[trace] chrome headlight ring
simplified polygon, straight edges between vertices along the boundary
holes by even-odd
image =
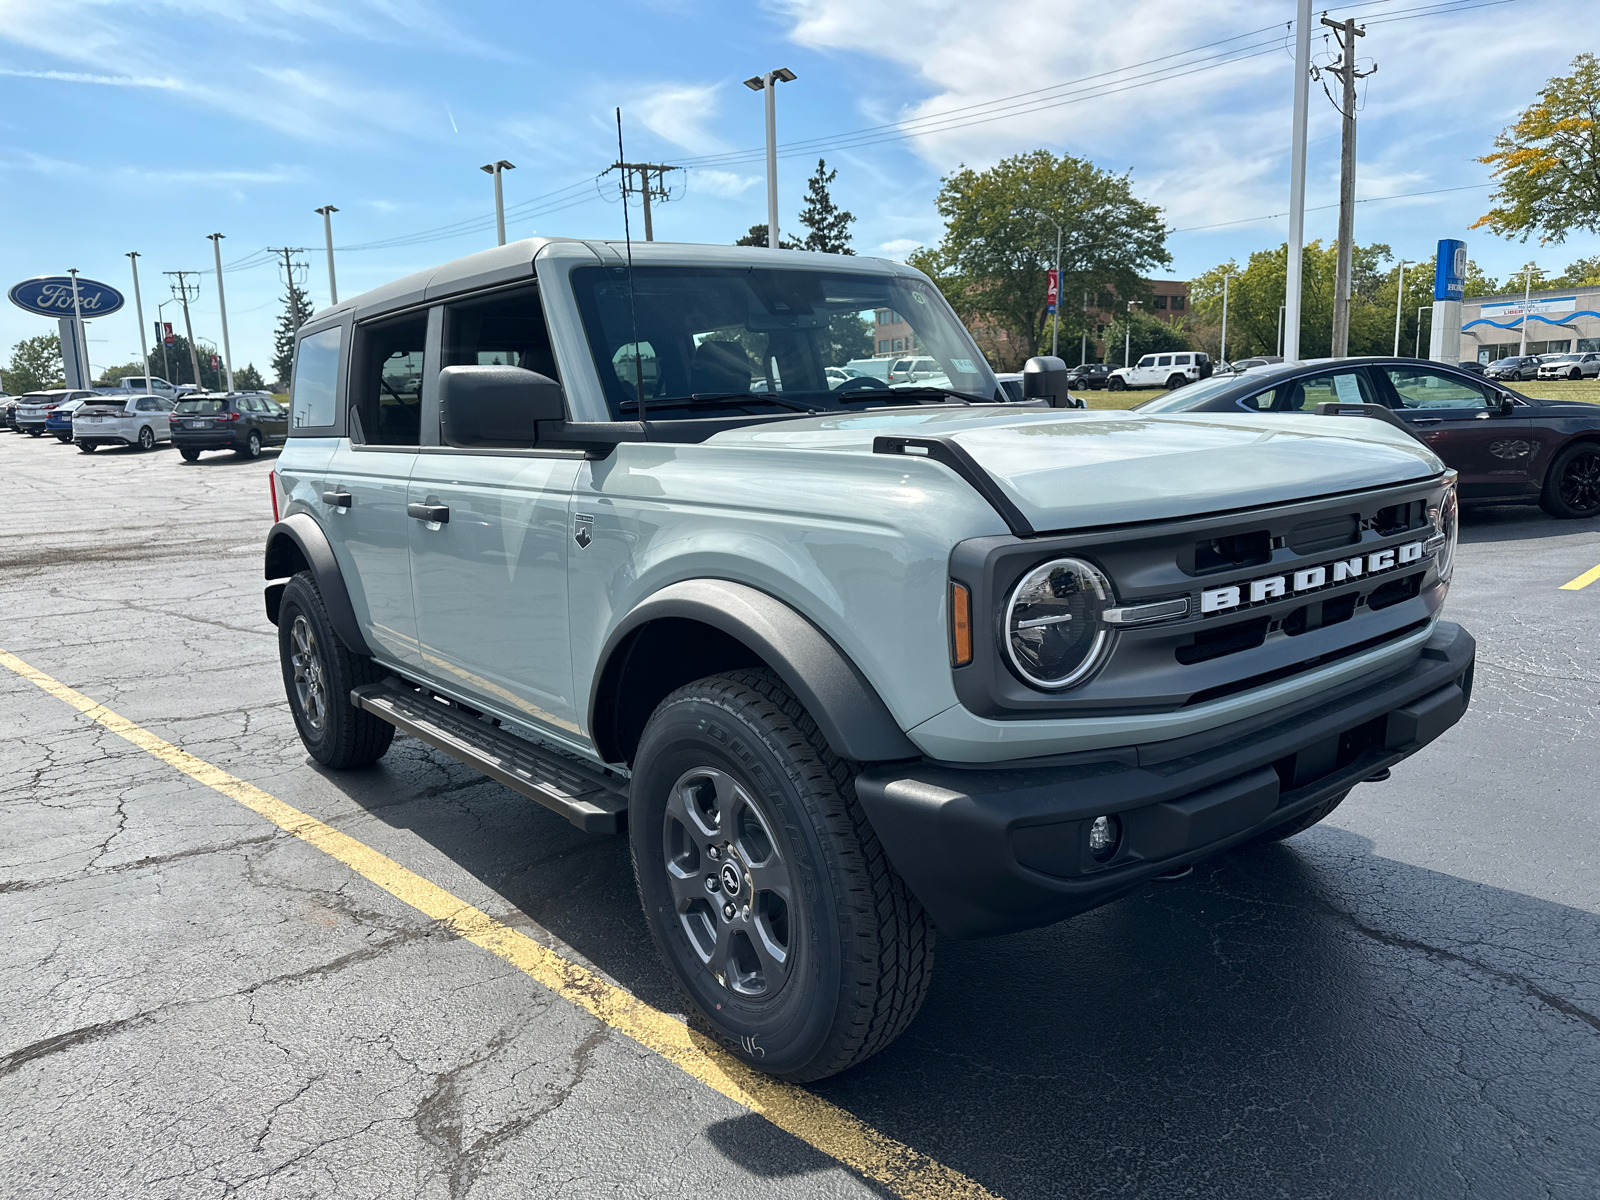
[[[1110,581],[1100,569],[1080,558],[1066,556],[1034,567],[1014,585],[1004,610],[1001,633],[1010,667],[1030,686],[1056,692],[1084,683],[1102,666],[1111,649],[1113,630],[1102,615],[1116,603]]]

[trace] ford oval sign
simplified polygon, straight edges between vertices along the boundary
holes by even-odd
[[[74,316],[74,291],[71,276],[31,278],[13,286],[7,294],[15,305],[37,315],[61,318]],[[120,310],[125,302],[121,293],[108,285],[80,277],[77,281],[77,309],[84,319],[107,316]]]

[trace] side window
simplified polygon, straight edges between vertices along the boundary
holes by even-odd
[[[351,437],[369,445],[414,446],[420,444],[422,371],[427,322],[425,313],[359,329],[351,383],[351,410],[360,430],[352,426]]]
[[[335,422],[336,398],[342,337],[342,327],[335,327],[302,339],[297,346],[291,391],[292,429],[328,427]]]
[[[1237,402],[1246,411],[1313,413],[1317,405],[1326,402],[1351,403],[1378,403],[1369,380],[1363,371],[1355,370],[1326,373],[1284,383]]]
[[[1406,408],[1488,408],[1489,400],[1484,390],[1476,385],[1457,378],[1424,368],[1402,367],[1389,367],[1385,370],[1399,397],[1402,406]]]
[[[451,305],[446,309],[442,365],[497,365],[521,367],[560,381],[550,340],[536,288],[524,288],[479,301]],[[653,351],[641,345],[642,358],[653,359]],[[628,346],[628,359],[632,361],[632,346]]]
[[[1136,365],[1141,368],[1154,366],[1157,358],[1153,355],[1146,355]]]
[[[1185,366],[1191,364],[1191,355],[1187,354],[1175,355],[1174,361],[1175,365]]]
[[[1172,355],[1162,355],[1157,359],[1156,364],[1158,366],[1168,366],[1172,365]]]

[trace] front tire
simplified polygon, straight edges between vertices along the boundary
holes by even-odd
[[[1126,390],[1127,386],[1126,382],[1120,377],[1112,377],[1106,385],[1109,391],[1122,391]]]
[[[315,581],[309,572],[300,572],[289,581],[281,598],[278,621],[280,659],[287,697],[301,739],[312,759],[332,769],[341,770],[370,764],[383,756],[393,740],[395,727],[349,703],[351,688],[382,679],[387,673],[368,657],[352,653],[337,637]]]
[[[97,444],[86,442],[78,442],[78,447],[82,453],[93,454],[98,448]]]
[[[1582,377],[1582,370],[1574,367],[1569,373],[1568,379],[1575,381],[1581,381]]]
[[[1564,519],[1592,518],[1600,515],[1600,443],[1582,442],[1569,446],[1557,455],[1548,470],[1539,502],[1541,508],[1551,516]]]
[[[645,729],[635,761],[628,823],[636,880],[655,942],[697,1018],[731,1053],[756,1069],[797,1082],[815,1081],[844,1070],[888,1046],[912,1020],[926,995],[933,959],[933,925],[892,867],[854,795],[854,767],[835,756],[804,709],[770,671],[741,671],[700,680],[673,692],[658,706]]]

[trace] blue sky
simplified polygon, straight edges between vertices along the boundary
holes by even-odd
[[[674,176],[675,197],[655,213],[658,239],[727,243],[766,216],[762,161],[762,103],[742,79],[784,65],[800,77],[779,89],[780,144],[889,127],[821,151],[839,172],[834,198],[857,215],[856,250],[898,257],[941,233],[934,202],[941,173],[1042,146],[1131,172],[1136,192],[1166,210],[1176,279],[1283,240],[1292,63],[1283,35],[1293,2],[1024,0],[617,0],[601,5],[385,0],[0,0],[0,285],[74,267],[131,294],[126,311],[90,325],[95,365],[136,359],[139,346],[125,251],[139,250],[147,320],[167,294],[163,270],[203,270],[195,334],[220,342],[209,232],[222,232],[234,364],[266,368],[283,286],[264,246],[306,246],[311,296],[320,306],[328,296],[319,204],[333,204],[342,296],[494,243],[492,185],[478,165],[505,157],[509,235],[621,236],[621,207],[595,176],[616,156],[613,108],[622,106],[629,159],[698,164]],[[1486,169],[1473,161],[1544,83],[1593,41],[1593,0],[1446,0],[1356,0],[1335,12],[1369,22],[1359,52],[1379,65],[1362,94],[1358,197],[1435,193],[1359,205],[1355,236],[1418,259],[1441,237],[1461,237],[1489,273],[1505,276],[1531,257],[1552,270],[1600,250],[1600,238],[1579,235],[1560,246],[1518,245],[1467,228],[1487,207]],[[1307,193],[1312,207],[1337,200],[1338,116],[1314,84]],[[780,161],[781,225],[791,226],[817,151],[801,149]],[[0,304],[0,365],[17,339],[50,330],[49,322]],[[895,123],[958,110],[955,116],[906,138]],[[1307,237],[1332,237],[1336,213],[1310,212]],[[982,104],[1033,91],[996,121]]]

